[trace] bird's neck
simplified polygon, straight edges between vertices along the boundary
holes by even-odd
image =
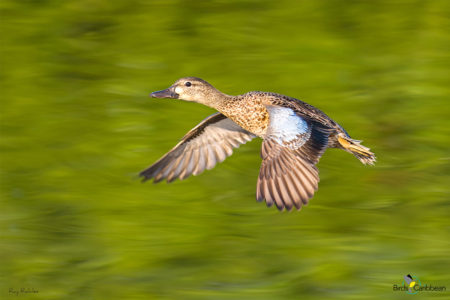
[[[235,101],[234,99],[235,97],[223,93],[217,90],[209,94],[208,96],[208,103],[206,103],[206,105],[217,110],[218,111],[224,113],[232,106]]]

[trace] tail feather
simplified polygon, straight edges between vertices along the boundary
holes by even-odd
[[[374,165],[376,161],[376,157],[374,153],[370,151],[370,149],[369,148],[362,145],[361,144],[362,141],[352,139],[349,137],[341,134],[338,138],[338,141],[343,148],[354,155],[364,164]]]

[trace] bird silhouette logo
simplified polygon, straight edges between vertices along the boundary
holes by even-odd
[[[420,280],[416,277],[414,277],[409,274],[405,276],[404,277],[404,285],[408,288],[407,293],[410,294],[417,294],[418,292],[418,290],[413,288],[416,286],[421,286],[421,284]]]

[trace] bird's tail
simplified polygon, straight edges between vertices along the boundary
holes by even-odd
[[[361,144],[362,141],[355,140],[341,133],[338,137],[338,141],[343,148],[347,151],[351,153],[355,156],[364,164],[374,165],[376,158],[373,152],[370,151],[370,149],[362,145]]]

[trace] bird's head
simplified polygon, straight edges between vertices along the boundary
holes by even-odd
[[[180,79],[179,79],[171,86],[169,88],[151,93],[150,96],[156,98],[167,98],[178,99],[187,101],[200,103],[209,106],[213,106],[214,103],[220,95],[226,96],[220,92],[207,82],[199,78],[193,77],[185,77]]]

